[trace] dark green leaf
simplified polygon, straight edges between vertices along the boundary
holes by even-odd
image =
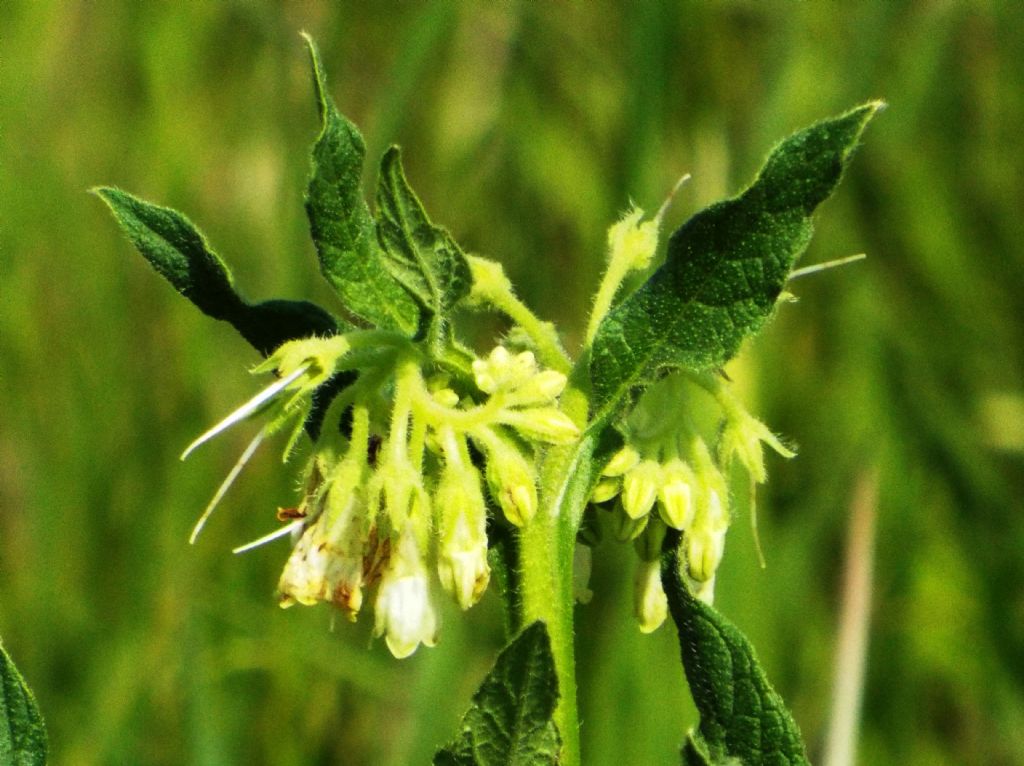
[[[617,306],[603,320],[594,339],[590,367],[595,403],[600,413],[614,410],[634,387],[649,381],[659,368],[678,367],[699,371],[720,366],[734,356],[744,338],[758,330],[770,315],[796,261],[809,242],[812,232],[811,212],[835,189],[867,123],[883,104],[873,101],[834,119],[820,122],[784,140],[770,155],[754,183],[738,197],[712,205],[689,219],[668,241],[666,261],[643,286]]]
[[[558,698],[557,681],[548,633],[543,623],[535,622],[529,626],[500,653],[495,665],[474,696],[472,705],[463,718],[460,732],[454,741],[434,756],[434,766],[538,766],[558,763],[560,739],[552,718]]]
[[[47,736],[43,720],[34,697],[6,651],[0,643],[0,764],[15,766],[42,766],[47,760]]]
[[[248,304],[235,290],[230,272],[222,260],[212,251],[202,233],[184,216],[176,211],[149,203],[119,189],[100,187],[93,190],[108,205],[125,234],[149,263],[183,295],[209,316],[231,323],[260,353],[267,355],[282,343],[295,338],[335,334],[338,330],[337,322],[326,311],[311,303],[303,301],[272,300],[256,304]]]
[[[375,224],[362,193],[361,180],[365,151],[363,139],[356,127],[339,113],[328,95],[321,61],[315,43],[306,35],[311,60],[315,91],[322,129],[312,151],[313,172],[307,188],[306,209],[322,272],[338,293],[347,310],[378,327],[414,334],[419,329],[419,310],[414,300],[386,269],[376,235]]]
[[[438,339],[443,337],[445,321],[452,307],[469,292],[472,278],[466,257],[449,233],[431,222],[417,197],[407,182],[402,166],[399,147],[391,146],[382,158],[377,196],[378,236],[387,256],[387,263],[391,272],[431,316],[431,338]]]
[[[738,762],[746,766],[809,766],[799,731],[783,701],[770,685],[756,659],[753,648],[737,628],[711,607],[698,600],[691,594],[680,573],[677,532],[666,537],[666,550],[662,563],[662,578],[671,613],[678,630],[684,669],[700,717],[699,730],[691,735],[683,750],[685,766],[722,766]]]

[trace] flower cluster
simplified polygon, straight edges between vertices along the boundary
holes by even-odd
[[[677,374],[668,377],[649,387],[622,428],[626,444],[607,463],[591,496],[591,504],[610,512],[615,536],[622,542],[633,541],[639,560],[635,586],[635,614],[644,633],[654,631],[666,618],[667,602],[661,583],[659,559],[667,528],[679,530],[686,576],[697,596],[710,602],[713,597],[715,574],[724,553],[725,535],[730,522],[728,485],[724,473],[734,459],[741,463],[755,482],[765,481],[762,442],[787,458],[793,455],[766,426],[748,414],[717,378]],[[714,395],[723,415],[716,451],[711,450],[688,413],[695,382]]]
[[[312,391],[333,376],[347,373],[352,382],[335,395],[307,466],[303,497],[298,507],[278,514],[288,524],[257,543],[291,532],[296,541],[277,586],[282,606],[331,602],[354,621],[374,588],[375,630],[396,657],[410,656],[420,644],[435,645],[439,625],[435,591],[438,584],[465,610],[478,601],[489,584],[487,529],[489,513],[522,527],[538,509],[534,451],[536,445],[566,443],[579,438],[578,428],[556,405],[567,379],[561,372],[540,369],[531,351],[514,354],[501,345],[458,375],[433,370],[408,341],[380,331],[356,331],[332,337],[292,341],[281,346],[257,371],[276,371],[278,380],[196,441],[197,445],[237,421],[266,410],[269,419],[257,439],[290,424],[300,434],[312,409]]]

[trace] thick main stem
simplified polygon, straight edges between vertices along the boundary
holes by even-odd
[[[523,531],[521,538],[522,563],[521,580],[521,600],[524,624],[528,625],[537,620],[544,621],[549,634],[558,684],[559,697],[554,719],[562,740],[562,752],[560,763],[566,766],[578,766],[580,759],[574,649],[573,604],[571,569],[567,572],[562,559],[560,541],[559,518],[546,505]]]
[[[559,699],[554,720],[562,739],[561,765],[580,766],[580,746],[575,674],[573,562],[576,534],[589,495],[591,459],[597,438],[587,432],[577,444],[549,448],[542,463],[539,513],[523,529],[520,540],[521,572],[521,598],[523,625],[539,619],[546,624],[550,638],[559,688]],[[562,396],[562,409],[576,422],[582,425],[587,413],[587,398],[577,389],[571,388]]]

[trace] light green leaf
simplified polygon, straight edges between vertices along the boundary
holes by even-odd
[[[381,328],[397,330],[413,336],[419,328],[419,310],[414,300],[386,269],[376,235],[375,224],[362,193],[361,180],[365,151],[363,139],[356,127],[338,112],[327,92],[324,73],[318,50],[310,37],[304,35],[310,54],[318,109],[323,128],[312,150],[313,171],[307,188],[306,209],[322,272],[338,293],[346,308],[355,315]]]
[[[473,697],[472,705],[463,718],[460,732],[454,741],[434,756],[434,766],[537,766],[557,764],[560,750],[560,739],[552,718],[558,698],[557,681],[548,633],[543,623],[535,622],[529,626],[500,653],[494,667]]]
[[[42,766],[46,763],[48,746],[46,732],[43,720],[34,697],[4,647],[0,643],[0,763],[12,766]]]
[[[202,233],[183,215],[171,209],[157,206],[116,188],[98,187],[93,190],[109,207],[124,233],[151,265],[181,293],[207,315],[231,323],[248,342],[266,356],[286,340],[317,335],[331,335],[338,331],[337,321],[320,307],[305,301],[272,300],[255,304],[247,303],[235,290],[231,274],[224,262],[210,247]]]
[[[691,732],[683,751],[683,763],[687,766],[726,766],[740,762],[744,766],[809,766],[799,731],[783,701],[771,686],[758,663],[752,646],[739,630],[719,613],[693,596],[680,575],[678,532],[666,537],[666,550],[662,562],[662,578],[671,613],[678,630],[683,664],[690,689],[700,716],[698,732]]]
[[[608,314],[599,327],[593,343],[590,364],[591,379],[599,416],[613,412],[634,387],[647,383],[660,368],[680,367],[697,371],[718,367],[734,356],[744,338],[758,330],[769,317],[797,259],[809,242],[813,228],[810,214],[835,189],[865,127],[883,104],[872,101],[834,119],[823,121],[791,136],[773,150],[754,183],[737,197],[713,205],[695,215],[669,238],[665,263],[643,285]]]
[[[379,239],[385,250],[387,264],[391,272],[431,316],[430,336],[432,340],[443,340],[445,333],[444,323],[452,307],[469,292],[472,278],[466,256],[447,230],[433,224],[406,179],[402,166],[399,147],[392,145],[382,158],[376,203],[378,220],[377,227]]]

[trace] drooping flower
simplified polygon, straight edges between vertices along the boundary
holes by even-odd
[[[388,648],[395,657],[401,659],[409,656],[422,644],[429,647],[436,645],[439,621],[432,599],[428,573],[414,533],[411,526],[401,534],[396,551],[392,551],[390,563],[383,573],[374,607],[375,613],[375,636],[384,636]]]

